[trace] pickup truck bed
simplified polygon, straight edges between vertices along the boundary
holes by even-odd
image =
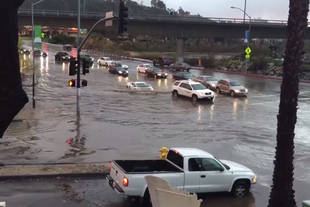
[[[165,160],[116,160],[114,161],[126,174],[137,173],[146,174],[144,173],[150,174],[159,173],[184,172],[172,164]]]

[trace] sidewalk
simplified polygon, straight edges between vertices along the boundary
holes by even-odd
[[[76,164],[72,163],[66,164],[50,163],[52,164],[34,164],[0,165],[0,179],[26,178],[54,177],[75,176],[87,177],[96,176],[103,176],[109,172],[109,163],[88,163]]]

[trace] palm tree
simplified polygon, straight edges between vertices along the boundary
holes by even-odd
[[[28,101],[27,96],[22,87],[19,65],[18,51],[17,47],[18,41],[18,37],[17,10],[24,0],[16,0],[10,1],[1,2],[0,6],[1,10],[0,15],[0,26],[5,32],[0,32],[0,39],[4,41],[1,43],[0,58],[1,67],[0,70],[0,138],[2,138],[3,134],[15,116],[23,107]]]
[[[279,108],[279,112],[277,117],[278,121],[277,130],[277,144],[274,164],[273,183],[269,199],[268,207],[296,207],[295,192],[293,188],[294,174],[294,168],[293,164],[294,154],[294,138],[295,134],[294,132],[297,116],[297,108],[299,89],[299,78],[298,76],[302,61],[305,31],[307,27],[307,18],[309,6],[309,0],[290,0],[288,24],[287,27],[287,42],[283,70],[283,78],[281,88],[281,92]]]

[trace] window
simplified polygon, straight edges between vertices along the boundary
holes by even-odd
[[[184,84],[184,88],[189,89],[187,90],[192,90],[191,86],[188,84]]]
[[[203,90],[207,88],[203,85],[201,84],[200,84],[193,84],[191,85],[194,91],[195,90]]]
[[[178,86],[180,82],[177,81],[173,84],[176,86]]]
[[[202,164],[202,170],[205,171],[222,171],[223,169],[223,167],[215,160],[211,158],[203,158],[202,161],[201,166]]]
[[[189,171],[202,171],[202,167],[201,162],[202,164],[202,158],[190,158],[189,160],[188,167]]]
[[[167,157],[167,159],[178,166],[183,169],[183,158],[180,154],[173,150],[169,150]]]
[[[181,83],[180,87],[182,88],[186,88],[186,84],[185,83]]]

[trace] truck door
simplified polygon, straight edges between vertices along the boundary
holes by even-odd
[[[184,186],[185,184],[185,189],[186,191],[198,193],[200,188],[200,173],[201,175],[200,167],[195,161],[192,157],[188,162],[188,172],[185,172],[185,181]]]
[[[228,191],[229,186],[231,182],[230,180],[231,174],[216,160],[212,158],[199,158],[201,162],[200,180],[199,183],[200,183],[200,187],[199,191],[202,192],[217,192]]]

